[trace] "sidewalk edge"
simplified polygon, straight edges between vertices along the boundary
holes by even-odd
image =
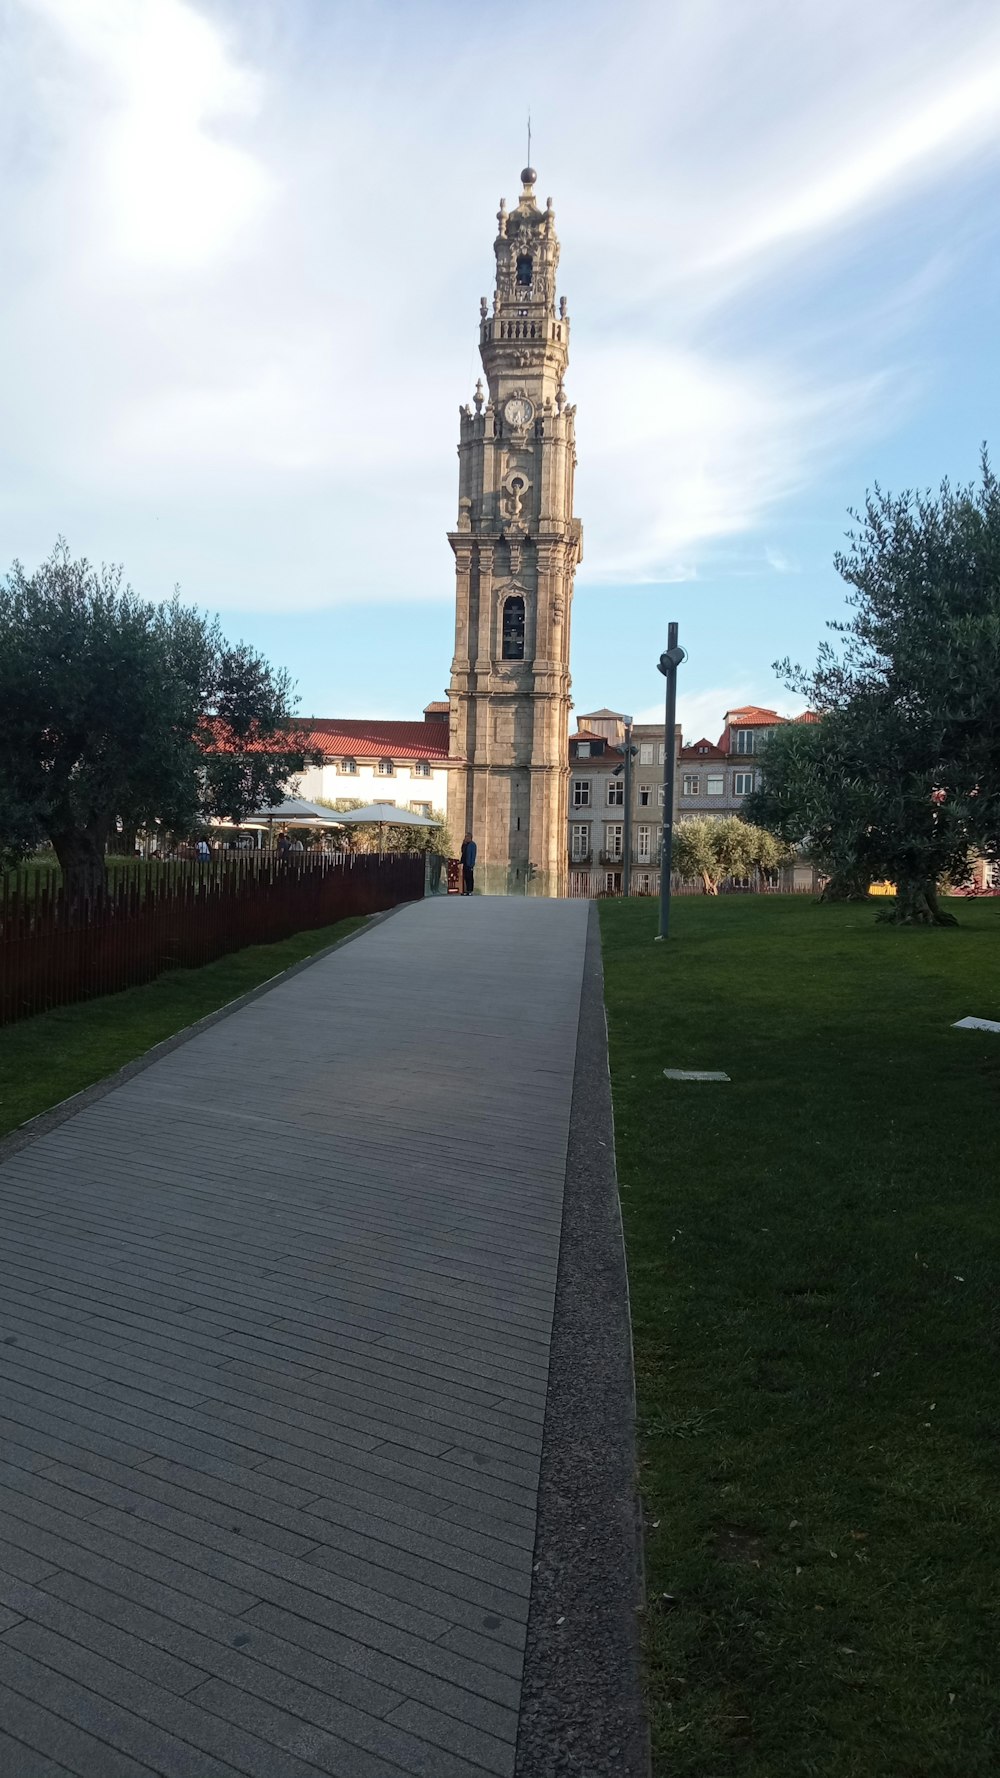
[[[582,986],[539,1490],[537,1527],[514,1778],[650,1778],[651,1754],[641,1688],[640,1615],[644,1601],[642,1535],[637,1483],[634,1372],[626,1259],[617,1180],[600,937],[596,905],[590,908]]]

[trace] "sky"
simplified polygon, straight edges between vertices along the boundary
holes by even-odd
[[[0,565],[40,562],[62,534],[75,555],[122,564],[136,591],[157,600],[179,591],[293,674],[303,715],[412,718],[446,690],[454,639],[453,559],[445,536],[456,515],[458,411],[476,384],[479,296],[492,293],[496,206],[517,201],[530,107],[539,196],[554,199],[573,340],[566,391],[577,406],[577,506],[585,537],[571,624],[575,710],[609,706],[649,722],[663,709],[656,663],[672,618],[689,653],[678,683],[685,738],[718,737],[725,709],[748,701],[801,710],[772,672],[779,657],[809,661],[846,592],[832,561],[869,486],[900,489],[970,479],[998,408],[1000,8],[988,0],[553,0],[535,0],[529,15],[440,0],[0,0]]]

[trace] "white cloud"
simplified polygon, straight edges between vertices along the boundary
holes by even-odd
[[[339,8],[287,0],[279,7],[194,0],[8,0],[12,26],[0,78],[0,150],[11,200],[0,311],[8,367],[0,429],[0,477],[9,551],[35,557],[78,518],[73,547],[126,558],[136,584],[166,593],[178,577],[191,596],[216,605],[312,608],[337,601],[452,597],[451,561],[444,534],[454,515],[457,409],[475,382],[477,297],[491,287],[493,215],[501,185],[512,197],[519,151],[498,170],[495,135],[469,129],[484,102],[493,18],[469,14],[457,49],[452,6]],[[974,0],[842,0],[837,9],[790,8],[781,0],[622,1],[612,34],[602,0],[552,0],[534,23],[536,54],[563,70],[536,116],[537,163],[556,199],[575,340],[569,390],[579,409],[579,502],[590,582],[697,579],[717,542],[750,536],[776,573],[795,571],[791,558],[762,540],[785,501],[904,413],[916,373],[893,348],[913,300],[939,300],[943,267],[927,281],[883,253],[867,295],[844,283],[834,317],[817,318],[810,276],[829,276],[845,232],[995,151],[998,135],[1000,22]],[[863,327],[866,301],[879,309],[877,345]],[[802,301],[789,296],[793,250]]]
[[[767,546],[764,552],[766,564],[778,574],[792,574],[800,572],[800,564],[796,559],[785,552],[772,546]]]
[[[627,341],[604,342],[575,369],[574,390],[580,396],[580,511],[600,515],[590,526],[584,574],[592,582],[694,579],[698,551],[709,541],[739,535],[756,526],[767,512],[816,473],[849,436],[883,418],[897,395],[886,376],[831,387],[789,375],[779,362],[754,366]]]
[[[75,144],[67,170],[78,186],[90,226],[95,270],[102,256],[153,268],[193,266],[215,258],[261,210],[273,189],[273,180],[251,153],[225,136],[234,123],[253,120],[259,106],[263,82],[232,57],[220,32],[186,0],[26,0],[27,9],[49,23],[64,49],[77,54],[77,78],[87,82],[93,102],[89,140],[80,156]]]

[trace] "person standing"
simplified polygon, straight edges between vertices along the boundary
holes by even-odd
[[[460,856],[462,871],[462,895],[470,895],[474,894],[474,872],[477,855],[477,846],[471,833],[467,833],[461,847]]]

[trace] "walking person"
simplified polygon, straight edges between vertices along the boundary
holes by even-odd
[[[462,871],[462,894],[471,896],[474,892],[474,872],[477,855],[477,846],[471,833],[467,833],[461,847],[460,856]]]

